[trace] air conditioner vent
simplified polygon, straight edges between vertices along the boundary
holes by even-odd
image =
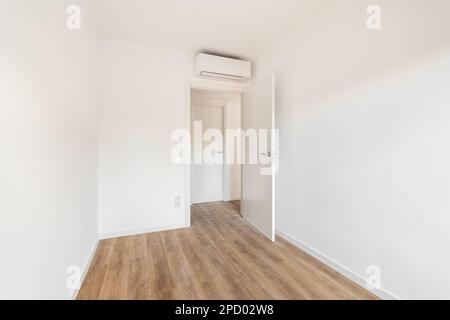
[[[238,81],[245,81],[251,78],[251,63],[247,61],[240,60],[222,57],[213,55],[205,54],[199,54],[196,59],[195,68],[195,72],[196,76],[218,79],[222,79]]]

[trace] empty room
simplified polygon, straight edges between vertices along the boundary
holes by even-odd
[[[204,317],[214,317],[211,301],[233,301],[234,309],[223,308],[228,315],[263,314],[275,315],[290,306],[279,301],[328,300],[412,300],[450,300],[450,87],[450,2],[446,0],[77,0],[0,0],[0,300],[147,300],[157,308],[164,299],[177,314],[187,316],[204,305]]]

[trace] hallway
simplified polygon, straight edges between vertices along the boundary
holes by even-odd
[[[192,228],[161,232],[101,241],[87,276],[76,299],[255,299],[376,299],[370,293],[282,239],[278,238],[276,243],[271,243],[240,218],[237,203],[209,203],[192,206]]]

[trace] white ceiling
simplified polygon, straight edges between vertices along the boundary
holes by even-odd
[[[176,48],[196,52],[210,52],[250,59],[254,58],[263,50],[297,27],[306,16],[311,13],[313,3],[318,1],[308,0],[96,0],[96,6],[101,38],[128,41],[134,41],[159,46]]]

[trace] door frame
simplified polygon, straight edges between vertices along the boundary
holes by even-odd
[[[223,92],[230,92],[243,93],[248,84],[235,83],[223,81],[193,78],[185,80],[185,128],[187,132],[191,132],[191,89],[199,89]],[[191,228],[191,164],[185,164],[185,184],[184,188],[185,190],[184,194],[185,216],[185,228]],[[190,145],[191,141],[189,141]]]

